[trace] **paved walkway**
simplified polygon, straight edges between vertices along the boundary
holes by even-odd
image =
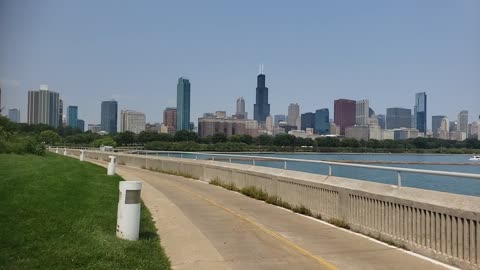
[[[394,269],[448,269],[448,267],[362,236],[286,210],[197,180],[163,174],[126,166],[118,165],[116,172],[126,180],[143,180],[142,198],[151,212],[166,252],[170,258],[174,269]],[[106,162],[90,161],[106,167]]]

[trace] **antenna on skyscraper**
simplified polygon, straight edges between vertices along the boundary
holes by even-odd
[[[263,71],[264,73],[264,69],[263,64],[260,64],[259,67],[259,74],[264,74]]]

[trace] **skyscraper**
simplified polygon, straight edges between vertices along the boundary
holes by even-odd
[[[2,91],[0,87],[0,116],[1,114],[3,109],[2,104]]]
[[[77,128],[78,116],[78,107],[76,106],[68,106],[67,111],[67,125],[73,128]]]
[[[169,131],[168,133],[174,133],[176,130],[176,108],[170,107],[169,107],[165,109],[163,113],[163,122],[164,126],[166,126]]]
[[[8,112],[8,117],[12,122],[19,123],[20,121],[20,112],[19,110],[15,108],[16,109],[10,109]]]
[[[239,97],[236,102],[236,114],[237,118],[246,119],[247,119],[247,114],[245,110],[245,101],[243,97]]]
[[[315,129],[315,114],[311,112],[309,112],[301,114],[301,130],[306,130],[307,128],[311,128]]]
[[[59,113],[58,118],[59,116],[59,121],[58,125],[59,127],[63,126],[63,100],[61,99],[59,99]]]
[[[188,79],[183,77],[178,78],[177,91],[177,97],[176,120],[176,131],[183,130],[190,130],[190,97],[191,85]]]
[[[138,134],[143,131],[145,131],[146,119],[145,115],[144,113],[128,110],[122,110],[121,113],[121,122],[120,120],[121,127],[120,131],[123,132],[129,131]]]
[[[46,124],[54,127],[58,127],[59,121],[59,93],[48,90],[48,85],[41,85],[39,90],[33,90],[28,92],[28,101],[27,124]]]
[[[355,112],[355,124],[361,126],[369,125],[368,124],[369,115],[370,111],[369,104],[369,100],[358,100],[360,101],[356,101]]]
[[[419,133],[423,133],[425,136],[427,129],[427,96],[425,92],[415,93],[414,119],[415,125],[415,127],[418,129]]]
[[[378,125],[379,125],[381,129],[385,129],[386,127],[386,116],[383,114],[379,114],[378,116],[377,114]]]
[[[330,128],[329,121],[329,111],[326,107],[322,109],[316,110],[315,115],[315,133],[318,134],[329,134],[330,130],[328,129]]]
[[[467,110],[463,110],[458,114],[457,119],[458,125],[457,130],[463,132],[467,133],[468,129],[468,112]]]
[[[117,101],[113,100],[109,101],[103,101],[101,104],[101,124],[102,130],[111,134],[113,134],[117,132],[117,125],[118,109],[118,105]]]
[[[263,67],[262,65],[260,69],[260,73],[257,77],[256,99],[256,103],[254,105],[254,120],[255,120],[260,123],[265,122],[268,115],[270,115],[270,105],[268,102],[268,89],[265,85],[265,81],[266,77],[263,73]]]
[[[297,126],[298,119],[300,115],[300,109],[298,103],[291,103],[288,108],[288,117],[287,121],[289,126]]]
[[[340,127],[340,134],[345,136],[345,129],[355,125],[356,117],[356,101],[354,100],[343,99],[339,99],[334,101],[334,123]]]
[[[411,109],[401,108],[387,108],[386,121],[386,129],[405,128],[411,128]]]
[[[432,132],[434,137],[437,137],[439,135],[438,130],[440,127],[442,123],[442,119],[446,117],[447,116],[441,115],[434,115],[436,116],[432,116]]]
[[[80,119],[78,119],[77,122],[77,128],[81,130],[83,133],[85,130],[85,124],[84,120]]]
[[[286,115],[274,115],[274,126],[277,127],[278,127],[280,122],[285,122],[287,118]]]

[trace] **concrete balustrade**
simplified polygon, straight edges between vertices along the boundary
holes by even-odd
[[[105,160],[111,155],[115,155],[119,164],[163,171],[171,171],[188,174],[207,182],[213,179],[217,179],[226,183],[232,183],[239,187],[254,186],[262,189],[270,195],[275,195],[292,205],[302,205],[308,208],[316,215],[320,215],[326,220],[333,218],[345,221],[353,230],[401,245],[414,252],[466,269],[480,269],[480,198],[406,187],[399,188],[395,186],[339,177],[306,173],[302,172],[208,160],[182,159],[166,157],[125,154],[85,150],[85,158]],[[69,150],[74,155],[80,155],[80,150]]]

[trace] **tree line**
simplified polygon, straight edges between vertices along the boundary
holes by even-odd
[[[194,132],[183,130],[177,132],[173,135],[146,131],[136,134],[127,131],[114,134],[102,135],[69,127],[60,127],[56,128],[42,124],[31,125],[23,123],[13,123],[4,117],[0,117],[0,140],[7,141],[12,141],[12,145],[22,145],[21,141],[28,141],[30,145],[36,144],[40,145],[95,147],[106,145],[119,147],[124,146],[137,146],[152,150],[191,151],[226,151],[230,152],[241,151],[309,151],[332,152],[423,152],[446,153],[469,153],[480,152],[480,140],[471,138],[461,141],[455,141],[430,138],[418,138],[398,141],[390,140],[376,140],[372,139],[367,141],[348,138],[327,137],[311,138],[301,138],[288,134],[279,134],[275,136],[262,134],[254,138],[248,135],[236,135],[228,137],[220,132],[202,139]],[[7,147],[3,142],[3,148]]]

